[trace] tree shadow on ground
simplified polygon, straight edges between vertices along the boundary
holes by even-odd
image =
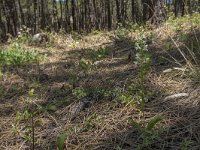
[[[199,149],[199,142],[200,138],[199,131],[200,127],[199,123],[200,107],[199,102],[194,98],[199,98],[191,96],[186,99],[184,98],[180,100],[163,101],[162,99],[158,99],[151,103],[147,104],[145,113],[149,118],[153,118],[156,113],[164,117],[164,120],[159,124],[159,128],[155,127],[152,132],[147,133],[139,131],[134,125],[134,127],[130,124],[126,126],[126,129],[122,128],[119,132],[109,135],[104,139],[99,141],[99,143],[105,143],[105,145],[100,144],[96,147],[100,146],[99,150],[102,149],[108,150],[109,149],[115,149],[117,148],[126,150],[137,149],[195,149],[195,150]],[[131,115],[129,117],[135,120],[139,120],[132,115]],[[118,127],[117,131],[121,129]],[[191,104],[192,102],[197,104]],[[198,92],[194,91],[195,93]]]
[[[200,35],[200,30],[198,29],[194,29],[191,31],[180,31],[177,35],[173,37],[169,36],[163,40],[159,41],[157,38],[155,41],[150,47],[152,51],[153,59],[153,61],[155,65],[155,69],[159,72],[161,67],[165,68],[174,67],[183,67],[189,63],[196,65],[200,64],[199,63],[200,49],[200,41],[199,43]]]
[[[189,93],[189,96],[185,98],[175,98],[166,100],[164,96],[170,93],[165,93],[161,90],[164,93],[146,104],[145,111],[145,119],[148,123],[151,117],[152,119],[156,115],[164,116],[164,120],[160,123],[153,130],[153,134],[151,133],[144,135],[144,132],[139,131],[136,127],[131,125],[131,123],[127,124],[126,128],[120,128],[116,123],[116,128],[114,127],[117,132],[113,131],[114,134],[110,134],[103,140],[99,139],[99,144],[95,147],[100,147],[96,149],[106,149],[104,150],[113,149],[122,149],[126,150],[139,149],[196,149],[196,150],[200,148],[200,136],[199,132],[200,128],[199,121],[200,110],[199,91],[199,87],[195,84],[199,81],[189,82],[191,81],[183,83],[184,88],[178,89],[177,90],[175,85],[172,93],[180,92],[182,93],[184,92]],[[195,31],[195,35],[192,33],[186,33],[183,37],[182,45],[179,47],[172,47],[172,49],[166,52],[161,49],[157,48],[153,45],[151,46],[151,50],[157,49],[157,51],[153,52],[153,69],[160,77],[167,76],[162,71],[169,68],[178,67],[184,67],[187,63],[183,57],[177,49],[179,48],[184,54],[189,61],[196,66],[195,63],[199,64],[198,56],[200,48],[198,43],[199,31]],[[128,116],[125,114],[126,118],[131,118],[136,121],[144,119],[138,119],[138,116],[135,116],[135,113],[140,114],[136,111]],[[172,57],[182,64],[180,65],[176,64]],[[179,78],[186,78],[180,74],[182,73],[178,73]],[[196,58],[196,63],[192,57],[193,53]],[[167,42],[172,39],[166,39]],[[186,77],[190,81],[190,77]],[[176,78],[175,76],[172,78]],[[165,61],[170,60],[172,61]]]
[[[107,115],[109,117],[104,119],[109,122],[98,128],[99,124],[92,125],[91,129],[94,133],[99,131],[99,135],[95,140],[94,136],[96,136],[86,129],[79,131],[80,138],[72,136],[72,139],[67,142],[74,146],[84,142],[89,143],[87,147],[80,148],[95,149],[134,149],[145,142],[141,134],[127,123],[128,118],[138,120],[138,109],[126,107],[124,105],[112,99],[106,99],[98,96],[96,90],[100,90],[105,89],[109,91],[117,87],[123,86],[132,82],[132,80],[137,80],[138,69],[134,63],[129,60],[130,51],[134,51],[134,41],[128,38],[122,39],[118,39],[109,45],[105,45],[97,49],[76,49],[63,53],[62,58],[52,63],[45,63],[38,66],[32,65],[7,71],[18,76],[25,82],[25,86],[17,92],[19,95],[14,95],[9,98],[19,100],[21,96],[27,96],[28,89],[35,88],[39,98],[44,99],[40,104],[44,107],[49,114],[46,118],[50,120],[48,124],[40,127],[40,130],[43,130],[41,139],[43,139],[44,143],[55,142],[56,136],[65,130],[65,128],[57,130],[53,133],[49,135],[50,132],[59,126],[71,127],[77,124],[84,126],[82,122],[85,118],[94,113],[100,113],[103,118]],[[147,85],[153,91],[159,91],[157,97],[152,99],[146,105],[145,111],[146,119],[151,118],[158,114],[162,115],[165,119],[161,124],[165,127],[162,132],[158,127],[159,138],[148,143],[142,149],[179,149],[181,144],[185,144],[194,149],[198,147],[199,141],[199,137],[198,133],[199,127],[198,123],[199,107],[198,98],[191,94],[189,98],[185,99],[168,101],[163,101],[163,97],[166,93],[156,84],[152,83],[152,77],[147,80]],[[178,67],[173,61],[169,61],[173,57],[183,64],[184,60],[180,55],[180,53],[174,50],[174,46],[168,53],[161,51],[154,45],[150,45],[150,52],[153,56],[152,73],[159,75],[165,69],[171,67]],[[78,87],[82,87],[89,90],[88,95],[84,97],[88,101],[95,101],[88,107],[79,102],[84,99],[73,96],[73,89]],[[69,113],[73,111],[73,105],[78,112],[73,120],[66,118]],[[6,109],[2,109],[1,117],[8,113]],[[94,137],[93,144],[88,141]],[[82,58],[83,66],[79,66]],[[110,111],[113,112],[109,115],[105,113]],[[90,134],[84,138],[82,136],[85,134]],[[187,88],[182,92],[189,92]],[[24,110],[22,106],[18,109]],[[41,133],[36,132],[39,137]],[[109,132],[104,134],[104,130]],[[192,85],[187,86],[191,89]],[[189,33],[186,37],[190,37]],[[19,94],[21,90],[24,92]],[[91,121],[88,125],[91,126]]]

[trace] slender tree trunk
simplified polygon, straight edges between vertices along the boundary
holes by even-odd
[[[43,0],[41,0],[41,16],[40,21],[41,29],[45,29],[46,25],[46,21],[45,8],[45,1]]]
[[[9,33],[14,36],[18,36],[17,35],[18,22],[17,11],[15,1],[16,0],[6,0],[5,2],[6,10],[8,14],[6,15],[8,15],[7,17],[8,23],[7,21],[10,31]]]
[[[135,0],[132,0],[131,3],[131,17],[133,22],[135,22]]]
[[[166,17],[166,12],[164,2],[164,0],[154,0],[153,3],[150,8],[152,12],[150,12],[149,20],[151,24],[157,27],[161,25],[161,23],[165,21]]]
[[[65,0],[65,19],[66,25],[65,29],[67,32],[71,31],[71,27],[70,18],[69,5],[69,0]]]
[[[0,4],[0,42],[2,42],[6,41],[6,31],[7,33],[6,29],[5,24],[3,21],[2,17],[3,15],[1,10],[3,10],[3,1],[1,1]]]
[[[34,0],[34,32],[33,30],[34,34],[37,32],[37,0]]]
[[[99,24],[98,26],[99,23],[97,17],[98,19],[97,11],[97,7],[96,0],[91,1],[93,2],[94,13],[94,17],[95,29],[99,29]]]
[[[59,25],[58,22],[59,24],[58,19],[59,21],[58,16],[58,12],[56,0],[51,1],[53,2],[53,26],[55,31],[58,31],[59,27]]]
[[[174,11],[175,17],[177,17],[181,15],[184,15],[184,4],[183,0],[175,0],[174,5]]]
[[[63,26],[63,0],[61,0],[59,1],[60,7],[60,11],[61,15],[59,21],[60,19],[60,25],[62,30]]]
[[[21,4],[21,2],[22,1],[18,0],[18,4],[20,13],[21,21],[21,25],[25,25],[25,21],[24,14]]]
[[[77,29],[77,28],[76,21],[77,23],[76,16],[76,10],[75,12],[76,7],[75,4],[76,6],[75,0],[71,0],[72,13],[73,25],[73,30],[76,31]]]
[[[117,22],[120,23],[122,22],[121,19],[120,6],[119,0],[115,0],[116,4],[116,8],[117,18]]]
[[[107,12],[107,17],[108,29],[110,30],[112,27],[112,20],[111,11],[110,4],[110,0],[106,0]]]
[[[147,9],[148,11],[148,5],[147,1],[149,0],[142,0],[143,12],[143,21],[146,22],[148,18],[147,16],[148,14]]]

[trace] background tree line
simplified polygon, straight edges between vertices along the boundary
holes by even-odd
[[[0,0],[0,38],[5,39],[8,34],[13,36],[17,36],[19,29],[25,26],[31,29],[32,34],[39,32],[40,30],[53,31],[57,32],[61,30],[68,32],[74,31],[81,32],[90,32],[93,30],[110,30],[115,28],[120,25],[121,26],[126,26],[134,23],[139,24],[143,24],[147,22],[157,26],[166,19],[167,15],[171,12],[177,17],[182,16],[188,13],[191,14],[194,12],[200,12],[200,0]]]

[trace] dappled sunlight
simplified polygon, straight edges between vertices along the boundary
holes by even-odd
[[[39,45],[31,45],[29,42],[21,43],[22,47],[29,52],[34,48],[38,55],[45,56],[39,60],[24,64],[19,63],[15,66],[6,64],[2,60],[0,75],[0,134],[0,145],[5,149],[29,149],[32,143],[31,138],[31,118],[34,113],[34,125],[35,149],[57,149],[58,139],[64,137],[64,147],[69,150],[74,149],[83,150],[87,149],[104,150],[111,150],[122,149],[126,150],[141,149],[175,149],[186,148],[195,150],[199,148],[200,113],[199,88],[200,75],[199,74],[199,28],[195,27],[194,31],[187,27],[187,23],[182,25],[182,22],[189,21],[187,17],[180,20],[171,20],[159,28],[150,30],[143,27],[133,30],[129,30],[124,28],[109,32],[99,31],[84,35],[74,34],[61,34],[53,33],[49,35],[50,42]],[[176,21],[179,26],[177,28],[172,25]],[[8,42],[4,49],[9,48],[10,44]],[[11,57],[6,55],[8,59],[4,59],[9,62]]]

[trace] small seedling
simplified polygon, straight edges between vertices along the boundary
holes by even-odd
[[[95,66],[94,62],[90,61],[92,60],[81,59],[79,63],[79,66],[81,69],[82,70],[86,73],[87,72],[89,72],[93,70],[94,68],[95,70]]]
[[[65,133],[61,134],[57,137],[56,144],[58,148],[58,150],[64,150],[65,143],[66,137],[67,139],[67,135],[68,134]]]
[[[181,150],[189,150],[191,148],[190,146],[191,146],[192,142],[189,138],[186,138],[182,141],[181,146],[180,148]],[[190,148],[189,148],[190,147]]]
[[[87,92],[84,88],[80,87],[76,88],[72,90],[73,95],[77,97],[79,99],[84,97],[87,96]]]
[[[35,134],[34,129],[35,131],[34,115],[35,113],[34,108],[34,104],[32,100],[36,94],[34,93],[34,89],[30,89],[28,92],[28,97],[25,101],[27,104],[26,109],[22,112],[18,112],[16,113],[15,122],[12,126],[12,131],[14,135],[18,134],[19,135],[26,140],[32,142],[32,149],[34,150],[35,148]],[[19,127],[21,121],[22,123],[22,121],[26,124],[27,124],[24,129],[25,130],[20,130]],[[30,122],[32,123],[27,123]]]
[[[141,33],[138,37],[138,38],[135,43],[135,47],[137,54],[136,52],[135,64],[138,66],[139,70],[139,87],[140,95],[139,93],[140,99],[140,108],[143,115],[144,115],[145,96],[147,95],[145,87],[145,77],[148,73],[150,71],[151,63],[151,57],[148,51],[148,46],[145,40],[145,37],[143,33]]]
[[[146,148],[155,140],[159,138],[158,132],[155,130],[155,126],[163,120],[164,119],[160,116],[156,116],[150,120],[147,124],[141,123],[139,123],[131,119],[129,121],[132,126],[133,127],[137,130],[138,130],[143,141],[143,143],[139,144],[136,148],[140,150]]]

